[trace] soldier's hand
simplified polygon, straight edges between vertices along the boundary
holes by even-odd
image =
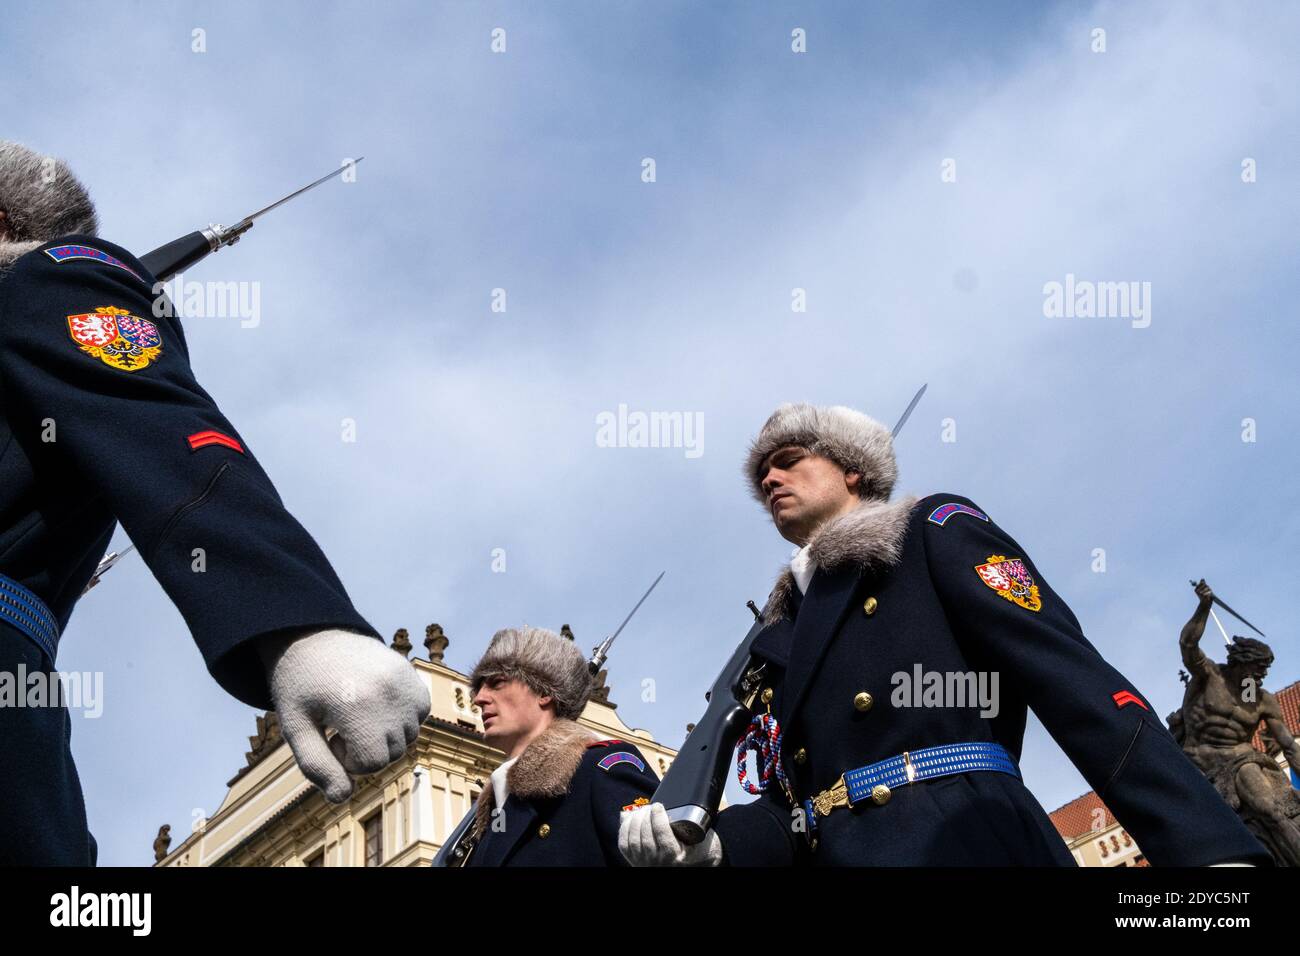
[[[709,830],[702,842],[694,846],[685,845],[674,834],[664,806],[658,802],[629,811],[624,811],[620,820],[619,849],[632,866],[718,866],[722,858],[721,840],[713,830]]]
[[[265,642],[258,647],[268,671],[271,693],[283,733],[304,775],[334,804],[347,800],[354,790],[349,774],[375,773],[400,757],[415,739],[431,705],[428,689],[407,660],[374,637],[338,630],[330,630]],[[325,728],[332,727],[339,733],[327,742]]]
[[[1213,591],[1202,578],[1199,583],[1195,586],[1195,592],[1203,606],[1207,606],[1212,603],[1213,597]]]

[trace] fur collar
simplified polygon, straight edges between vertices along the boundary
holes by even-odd
[[[911,513],[919,498],[907,496],[893,501],[867,500],[853,510],[826,523],[815,532],[811,540],[810,556],[819,569],[831,570],[845,564],[855,565],[861,570],[880,570],[899,563]],[[763,619],[766,624],[789,616],[789,602],[796,585],[793,573],[787,565],[780,575],[763,611]]]
[[[44,240],[27,240],[25,241],[0,241],[0,274],[8,270],[17,260],[27,253],[39,248],[45,244]]]
[[[572,720],[557,719],[541,734],[531,742],[507,772],[508,792],[522,799],[556,798],[565,795],[589,745],[599,739],[591,731]],[[476,802],[474,834],[478,836],[487,830],[495,802],[493,788],[489,782]]]

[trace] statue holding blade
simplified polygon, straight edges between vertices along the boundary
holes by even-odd
[[[1300,866],[1300,796],[1272,755],[1256,750],[1251,743],[1261,720],[1276,749],[1285,755],[1290,767],[1300,772],[1300,747],[1286,726],[1278,700],[1261,685],[1275,656],[1267,643],[1253,638],[1228,636],[1212,606],[1216,603],[1263,637],[1263,633],[1220,601],[1203,579],[1194,585],[1200,604],[1182,631],[1179,642],[1184,666],[1190,675],[1182,707],[1167,718],[1170,729],[1187,755],[1206,776],[1281,866]],[[1198,645],[1211,616],[1219,628],[1227,645],[1227,663],[1213,662]]]

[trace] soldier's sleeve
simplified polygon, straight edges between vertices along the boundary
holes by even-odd
[[[378,636],[356,610],[319,546],[288,511],[245,440],[194,378],[178,320],[153,315],[151,287],[138,260],[126,258],[127,269],[90,260],[56,262],[41,252],[26,255],[9,278],[0,325],[0,390],[16,436],[31,454],[38,473],[52,467],[77,477],[87,502],[115,516],[186,621],[212,675],[229,693],[257,708],[271,707],[266,676],[254,646],[260,637],[333,627]]]
[[[607,866],[629,866],[618,847],[619,822],[623,812],[648,803],[659,783],[659,778],[639,749],[623,740],[599,744],[590,748],[585,758],[592,762],[594,776],[590,791],[592,820]]]
[[[720,812],[714,825],[723,847],[723,865],[743,867],[792,866],[804,850],[804,837],[795,831],[793,812],[785,800],[769,792],[748,803],[731,805]]]
[[[1023,699],[1150,860],[1157,865],[1201,865],[1240,860],[1267,863],[1267,853],[1178,746],[1133,683],[1105,661],[1084,635],[1074,614],[1049,585],[1019,545],[970,500],[956,495],[926,500],[920,509],[931,578],[960,644],[969,649],[968,656],[999,671],[1000,686]],[[961,506],[954,511],[935,510],[949,504]]]

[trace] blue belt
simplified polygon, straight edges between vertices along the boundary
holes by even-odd
[[[49,658],[50,663],[54,664],[59,638],[59,623],[43,600],[23,585],[0,573],[0,620],[12,625],[39,645]]]
[[[816,816],[827,816],[834,808],[851,806],[867,798],[879,805],[886,803],[893,788],[923,780],[972,771],[997,771],[1021,778],[1017,765],[1003,746],[994,742],[973,742],[932,747],[899,755],[844,773],[831,788],[803,802],[806,818],[815,827]]]

